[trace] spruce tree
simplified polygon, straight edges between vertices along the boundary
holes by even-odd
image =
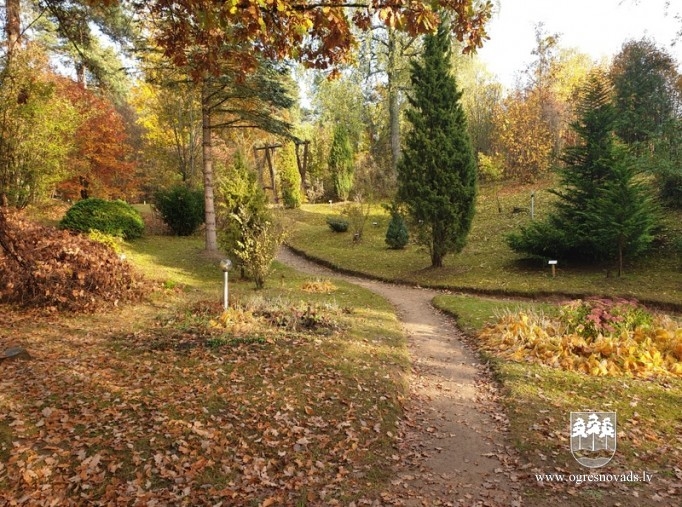
[[[473,217],[476,193],[476,165],[461,100],[462,92],[457,90],[456,80],[451,72],[449,35],[445,22],[439,28],[436,34],[425,36],[424,52],[420,61],[413,61],[411,65],[412,92],[408,98],[411,107],[405,114],[412,127],[407,135],[403,154],[398,166],[398,199],[404,203],[417,232],[416,242],[428,248],[431,258],[432,267],[442,267],[445,255],[452,252],[457,253],[464,247]]]
[[[584,214],[584,210],[597,198],[600,189],[612,178],[617,159],[614,130],[616,125],[617,115],[611,100],[611,88],[605,76],[596,71],[589,77],[576,110],[578,120],[572,123],[571,127],[580,140],[578,144],[566,147],[561,158],[564,165],[560,171],[561,189],[552,192],[560,198],[556,204],[556,213],[553,226],[564,232],[564,247],[567,252],[575,256],[586,258],[597,256],[600,242],[591,229],[590,222]]]
[[[592,260],[619,259],[619,273],[622,272],[623,257],[627,254],[633,255],[644,251],[651,241],[655,217],[652,203],[637,176],[632,159],[617,144],[614,132],[618,116],[611,100],[611,88],[605,76],[599,73],[592,73],[583,89],[576,111],[578,119],[571,126],[579,139],[578,143],[565,149],[562,158],[564,165],[559,171],[562,188],[552,191],[558,198],[547,221],[538,221],[508,237],[508,244],[516,251],[537,256]]]
[[[624,257],[634,256],[646,250],[654,239],[653,234],[655,219],[654,204],[646,187],[638,176],[634,165],[624,160],[614,165],[613,176],[598,191],[594,199],[589,202],[584,214],[594,237],[599,240],[595,245],[595,253],[598,257],[608,260],[616,260],[618,276],[623,274]]]

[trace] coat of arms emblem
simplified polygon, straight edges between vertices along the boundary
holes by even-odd
[[[571,453],[578,462],[585,467],[596,468],[606,465],[615,455],[617,438],[616,429],[616,412],[570,412],[570,437]]]

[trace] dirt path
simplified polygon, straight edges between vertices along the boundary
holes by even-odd
[[[388,504],[410,506],[522,506],[519,484],[514,473],[518,468],[514,455],[505,445],[504,435],[506,419],[495,403],[495,390],[486,369],[466,345],[462,334],[451,320],[434,309],[430,303],[436,291],[389,284],[339,274],[306,260],[287,249],[281,249],[278,260],[304,273],[342,279],[370,290],[389,300],[395,307],[408,335],[412,367],[410,382],[411,398],[403,425],[401,461],[392,488],[382,496]]]

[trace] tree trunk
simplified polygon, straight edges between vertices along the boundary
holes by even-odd
[[[388,49],[387,78],[389,118],[391,156],[391,168],[394,175],[397,174],[397,165],[401,154],[400,143],[400,114],[399,93],[397,79],[397,46],[396,33],[394,29],[388,28]]]
[[[443,267],[444,258],[447,253],[447,249],[444,247],[443,238],[444,236],[438,223],[433,223],[431,229],[431,268],[439,268]]]
[[[87,84],[86,67],[83,62],[79,62],[75,64],[76,76],[76,81],[83,89],[87,89]]]
[[[431,267],[434,268],[439,268],[443,267],[443,264],[444,256],[441,252],[437,251],[436,252],[435,248],[431,255],[431,263],[432,261]]]
[[[5,11],[6,9],[6,19],[5,28],[7,43],[7,53],[9,58],[20,37],[20,17],[21,7],[20,0],[6,0]]]
[[[217,242],[216,219],[214,201],[214,186],[213,161],[211,131],[211,111],[206,82],[202,86],[202,135],[203,141],[202,145],[203,163],[204,189],[205,211],[205,248],[207,252],[213,253],[218,251]]]

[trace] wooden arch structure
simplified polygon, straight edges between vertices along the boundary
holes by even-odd
[[[284,146],[278,143],[273,143],[254,148],[254,156],[258,173],[259,183],[264,190],[272,192],[274,202],[278,205],[279,199],[277,185],[277,176],[276,169],[273,162],[275,150]],[[305,140],[294,139],[297,166],[301,179],[301,187],[304,194],[307,190],[307,185],[306,180],[310,140]],[[259,152],[263,151],[262,163],[259,163]],[[267,174],[264,173],[267,166]]]

